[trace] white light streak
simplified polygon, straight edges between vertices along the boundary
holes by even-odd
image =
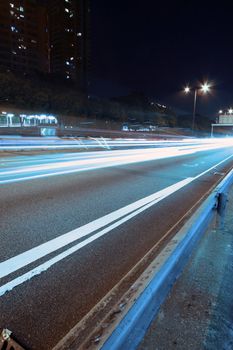
[[[119,150],[104,152],[99,152],[97,157],[94,153],[93,157],[83,158],[84,157],[67,161],[62,159],[51,162],[29,166],[28,165],[18,168],[0,171],[0,184],[36,179],[51,176],[69,174],[115,166],[149,161],[168,158],[177,157],[220,148],[232,147],[232,140],[227,140],[218,142],[208,142],[201,144],[193,144],[185,146],[180,146],[159,148],[139,149],[119,151]],[[103,143],[103,148],[108,148],[113,146],[115,141],[109,141],[106,145],[106,139]],[[134,141],[127,140],[122,142],[122,146],[127,144],[128,146],[132,142],[132,145],[135,145]],[[79,145],[79,147],[86,147],[86,145]]]

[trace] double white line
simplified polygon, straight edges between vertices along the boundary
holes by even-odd
[[[78,228],[49,241],[7,260],[1,263],[0,264],[0,278],[5,277],[34,262],[70,244],[87,236],[90,236],[75,245],[29,271],[5,284],[0,287],[0,296],[33,277],[48,269],[56,263],[84,247],[95,240],[109,232],[120,225],[134,217],[160,201],[193,181],[194,178],[188,178],[159,191],[154,193],[133,203],[104,216]]]

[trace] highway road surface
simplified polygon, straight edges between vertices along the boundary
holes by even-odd
[[[122,150],[107,150],[98,152],[14,155],[8,156],[0,153],[0,236],[1,240],[0,257],[0,328],[9,328],[26,349],[50,350],[140,261],[151,248],[159,244],[164,245],[176,228],[176,224],[216,185],[233,166],[233,143],[206,141],[193,144],[165,145],[165,147]]]

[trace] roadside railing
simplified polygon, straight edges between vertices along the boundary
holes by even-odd
[[[174,283],[182,272],[188,261],[191,254],[205,232],[211,221],[217,215],[219,225],[223,224],[224,213],[227,203],[227,193],[233,183],[233,169],[228,174],[214,190],[197,210],[183,227],[174,237],[148,268],[132,288],[137,288],[138,284],[137,296],[134,295],[134,301],[122,314],[117,320],[115,326],[111,325],[114,330],[109,335],[107,327],[101,341],[96,348],[104,350],[118,350],[122,349],[135,350],[143,338],[151,322],[155,317],[158,312],[160,307],[165,300]],[[146,285],[144,280],[148,281]]]

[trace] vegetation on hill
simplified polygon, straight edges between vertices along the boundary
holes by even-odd
[[[50,80],[46,77],[37,76],[33,77],[15,75],[13,72],[0,70],[0,104],[38,112],[54,113],[60,115],[72,116],[72,121],[76,117],[102,121],[106,123],[111,122],[124,123],[128,122],[133,123],[150,123],[154,125],[161,126],[190,128],[192,120],[191,115],[181,116],[177,115],[174,110],[170,108],[152,101],[143,94],[136,92],[129,95],[112,99],[94,98],[77,91],[73,85],[68,83],[62,84]],[[210,122],[208,118],[197,116],[196,120],[197,129],[204,130],[209,128]]]

